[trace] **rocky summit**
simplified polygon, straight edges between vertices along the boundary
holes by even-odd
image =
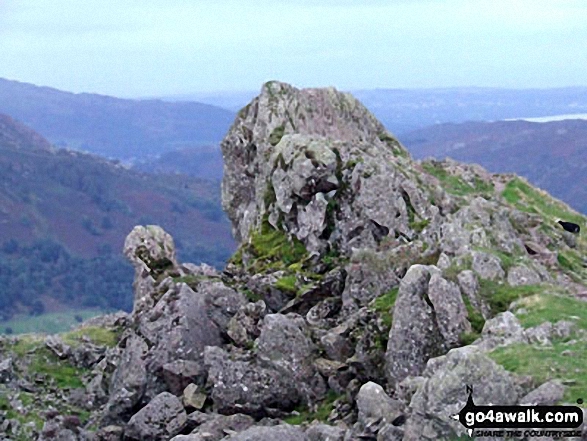
[[[405,148],[352,96],[330,89],[301,89],[271,81],[251,103],[242,109],[222,143],[224,162],[223,203],[240,246],[222,273],[210,267],[178,262],[172,237],[157,226],[137,226],[128,236],[123,251],[135,267],[134,312],[96,318],[67,333],[53,336],[29,335],[0,338],[0,439],[79,440],[269,441],[430,440],[467,439],[465,428],[451,417],[467,403],[467,385],[473,385],[475,404],[575,404],[587,387],[587,368],[577,360],[587,355],[587,269],[585,236],[563,230],[557,219],[585,226],[586,218],[515,175],[493,175],[478,166],[448,161],[413,161]]]

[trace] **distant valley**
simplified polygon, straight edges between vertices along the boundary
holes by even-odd
[[[480,164],[492,172],[512,172],[528,178],[532,183],[571,205],[580,212],[587,213],[587,137],[587,120],[565,120],[540,123],[525,121],[471,122],[460,124],[440,124],[405,134],[400,139],[415,158],[433,157],[441,159],[447,157],[460,161]]]

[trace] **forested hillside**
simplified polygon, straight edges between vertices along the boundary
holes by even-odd
[[[233,249],[229,226],[221,210],[218,185],[183,175],[149,175],[127,170],[119,164],[90,155],[54,148],[39,135],[4,115],[0,120],[0,283],[2,287],[0,314],[6,318],[17,312],[39,313],[48,308],[91,306],[128,309],[132,304],[131,293],[132,271],[122,258],[121,252],[125,236],[136,224],[161,224],[175,233],[179,253],[185,261],[204,262],[220,267]]]

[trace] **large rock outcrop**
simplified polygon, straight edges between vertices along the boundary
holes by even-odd
[[[427,205],[419,189],[403,175],[396,165],[398,158],[407,157],[407,152],[355,98],[332,89],[296,89],[286,84],[271,82],[264,85],[260,95],[242,110],[222,144],[225,167],[223,185],[223,205],[232,222],[235,236],[239,242],[246,242],[254,230],[259,228],[264,220],[295,235],[312,252],[324,251],[327,238],[333,244],[347,248],[377,242],[390,233],[410,235],[408,224],[409,210],[415,210],[420,216],[427,212]]]
[[[465,431],[452,417],[467,400],[466,385],[473,385],[477,404],[555,403],[569,396],[575,365],[571,362],[587,339],[580,314],[587,278],[584,258],[587,244],[582,236],[565,234],[553,216],[564,217],[584,225],[586,219],[513,175],[492,175],[480,167],[449,161],[413,161],[398,141],[352,96],[330,89],[300,89],[273,81],[239,114],[222,144],[225,166],[222,200],[240,247],[223,271],[177,261],[172,237],[158,226],[136,226],[125,241],[124,252],[135,268],[134,312],[95,320],[61,337],[0,338],[0,439],[132,440],[217,441],[273,440],[316,441],[455,439]],[[499,362],[516,371],[537,362],[536,354],[552,354],[565,369],[549,371],[549,378],[565,372],[564,382],[552,379],[541,385],[539,379],[504,371]],[[523,357],[517,367],[502,360]],[[42,427],[36,425],[39,414],[45,421]]]

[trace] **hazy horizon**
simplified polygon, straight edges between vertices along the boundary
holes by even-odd
[[[83,92],[131,98],[258,91],[263,82],[277,79],[301,87],[334,86],[342,90],[485,87],[515,89],[582,87],[587,85],[584,74],[587,63],[587,3],[577,0],[546,1],[542,0],[400,0],[392,3],[381,0],[369,0],[358,5],[350,1],[256,0],[243,4],[236,0],[163,2],[159,0],[93,1],[57,0],[49,4],[23,0],[0,0],[0,77],[77,93]]]

